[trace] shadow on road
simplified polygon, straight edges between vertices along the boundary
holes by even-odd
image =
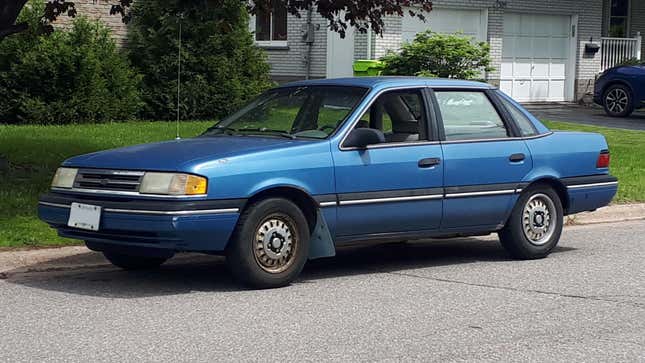
[[[175,258],[157,270],[128,272],[107,265],[59,269],[50,267],[54,265],[65,265],[65,258],[31,266],[26,271],[22,269],[8,272],[5,281],[33,288],[83,295],[113,298],[138,298],[150,296],[173,295],[195,292],[230,292],[244,290],[232,278],[225,266],[223,257],[213,256],[191,256]],[[310,261],[296,283],[314,283],[319,280],[345,276],[403,271],[413,269],[459,264],[480,263],[521,263],[521,261],[511,261],[496,240],[484,240],[472,238],[463,238],[456,240],[436,240],[419,242],[358,246],[339,249],[336,257]],[[72,257],[79,266],[84,261],[95,264],[101,256],[97,253],[90,252]],[[573,250],[572,248],[558,247],[553,253],[560,253]]]

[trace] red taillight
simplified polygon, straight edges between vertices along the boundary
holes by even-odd
[[[610,155],[609,151],[602,151],[599,155],[597,161],[597,168],[608,168],[610,163]]]

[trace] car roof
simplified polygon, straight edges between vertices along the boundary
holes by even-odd
[[[442,87],[460,87],[469,88],[492,89],[494,87],[486,83],[462,80],[437,78],[411,77],[387,76],[379,77],[359,77],[343,78],[323,79],[299,81],[281,85],[281,87],[308,86],[347,86],[373,88],[381,88],[415,86]]]

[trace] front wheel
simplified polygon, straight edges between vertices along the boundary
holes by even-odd
[[[301,210],[291,201],[281,198],[269,198],[255,203],[246,209],[241,216],[233,236],[227,249],[227,264],[234,277],[248,286],[255,288],[271,288],[285,286],[294,280],[300,273],[308,257],[310,232],[307,221]]]
[[[512,257],[520,259],[534,259],[546,257],[559,241],[563,225],[563,209],[561,201],[558,195],[552,188],[542,185],[538,185],[525,190],[516,204],[506,225],[499,233],[500,240],[502,244]]]
[[[604,94],[603,99],[603,104],[605,112],[612,117],[628,117],[634,110],[633,98],[630,89],[623,85],[617,84],[619,85],[614,85],[608,88]]]

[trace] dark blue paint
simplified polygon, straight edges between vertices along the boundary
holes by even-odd
[[[602,73],[602,75],[595,81],[594,96],[594,102],[600,105],[602,105],[603,96],[608,87],[614,84],[619,83],[627,86],[632,92],[635,101],[634,104],[636,109],[645,106],[645,65],[641,65],[639,66],[620,66],[612,68]]]

